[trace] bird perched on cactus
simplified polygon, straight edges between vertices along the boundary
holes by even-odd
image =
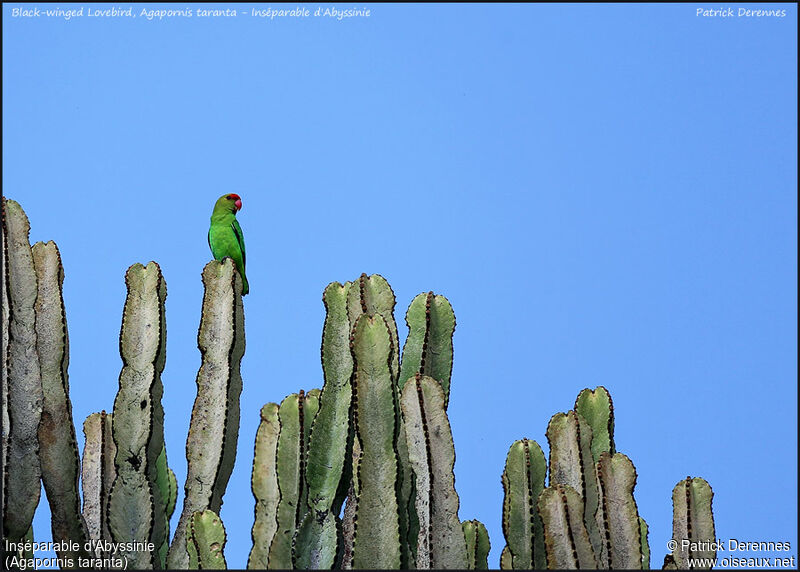
[[[246,255],[243,234],[240,226],[236,218],[236,214],[242,207],[241,199],[238,194],[230,193],[220,197],[216,202],[211,217],[211,222],[208,234],[208,242],[214,258],[220,261],[229,256],[233,261],[242,279],[242,295],[246,295],[249,291],[249,287],[245,272]]]

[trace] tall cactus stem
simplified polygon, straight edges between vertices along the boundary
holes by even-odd
[[[59,252],[54,242],[45,243],[39,242],[33,246],[32,251],[38,286],[38,293],[35,306],[37,351],[39,357],[43,394],[43,407],[38,432],[42,479],[50,507],[52,537],[58,546],[78,546],[78,550],[66,549],[57,551],[59,558],[77,563],[79,558],[88,558],[89,554],[84,548],[89,536],[82,515],[79,489],[80,457],[72,416],[67,369],[69,360],[67,326],[62,291],[64,275]]]
[[[400,388],[418,372],[436,379],[442,386],[445,397],[445,409],[448,405],[453,361],[453,349],[452,340],[456,325],[455,315],[448,300],[443,296],[428,292],[416,296],[412,301],[406,313],[406,322],[410,330],[404,346],[399,379]]]
[[[488,532],[484,524],[474,519],[461,522],[467,548],[467,569],[474,570],[484,570],[488,569],[488,557],[491,547]]]
[[[244,316],[241,297],[242,281],[231,260],[227,258],[222,261],[211,261],[205,267],[202,274],[205,291],[197,343],[201,353],[201,365],[197,375],[197,394],[193,408],[186,448],[187,470],[183,508],[170,547],[167,561],[169,568],[182,569],[188,567],[188,555],[186,547],[186,528],[193,513],[208,509],[219,514],[235,458],[238,438],[240,409],[239,403],[242,386],[240,363],[245,350]]]
[[[268,403],[261,408],[261,419],[256,435],[251,485],[253,494],[256,500],[254,523],[252,529],[253,546],[248,559],[248,569],[267,569],[269,549],[277,529],[277,508],[280,498],[276,460],[278,438],[280,431],[280,425],[278,417],[279,405],[275,403]]]
[[[351,380],[353,363],[349,345],[350,326],[347,314],[347,297],[352,283],[341,284],[335,282],[328,285],[323,295],[326,313],[321,350],[324,383],[320,396],[320,407],[312,428],[308,451],[307,472],[309,506],[319,513],[330,512],[336,503],[336,494],[339,489],[345,460],[343,453],[347,445],[350,408],[352,397]]]
[[[404,425],[399,406],[400,398],[399,374],[400,368],[399,341],[397,325],[393,314],[396,302],[394,293],[386,279],[378,274],[367,275],[363,273],[349,290],[347,303],[351,332],[361,314],[379,315],[384,319],[389,330],[391,341],[391,350],[389,360],[390,373],[395,394],[394,399],[395,407],[396,439],[395,444],[398,460],[397,469],[398,473],[397,488],[401,557],[401,567],[408,568],[413,567],[414,555],[409,549],[412,521],[414,521],[412,491],[413,485],[408,464]],[[356,450],[361,446],[355,443]]]
[[[4,332],[3,341],[7,344],[3,357],[3,432],[3,485],[2,490],[3,538],[13,542],[19,541],[30,529],[41,492],[38,432],[42,409],[43,396],[37,350],[35,304],[37,296],[37,279],[29,240],[30,224],[21,206],[15,201],[2,198],[2,223],[4,278]]]
[[[276,456],[278,483],[280,494],[277,510],[277,529],[270,546],[268,558],[269,569],[293,569],[291,555],[292,537],[297,524],[297,511],[302,484],[301,461],[300,455],[302,436],[302,408],[304,393],[288,395],[281,403],[278,414],[280,426]]]
[[[355,366],[354,378],[356,437],[362,447],[355,473],[358,491],[354,528],[353,553],[353,568],[399,568],[401,564],[399,512],[396,489],[398,474],[398,463],[396,450],[395,389],[392,378],[390,361],[392,349],[391,333],[383,316],[362,314],[353,328],[353,351]]]
[[[280,427],[276,448],[276,460],[277,480],[280,496],[276,509],[277,527],[270,546],[268,556],[268,567],[281,569],[294,568],[292,551],[295,533],[298,528],[307,509],[307,489],[305,483],[305,461],[310,427],[319,408],[319,389],[314,389],[306,393],[302,390],[285,398],[278,409],[278,420]]]
[[[596,519],[599,499],[597,481],[595,473],[595,464],[592,453],[593,431],[583,416],[572,410],[567,413],[557,413],[550,420],[546,433],[550,450],[549,463],[550,485],[563,484],[572,487],[582,498],[584,506],[582,511],[586,528],[596,553],[601,549],[602,539]]]
[[[108,526],[108,502],[111,488],[116,477],[114,462],[116,451],[112,436],[112,416],[103,411],[88,416],[83,425],[85,440],[83,453],[81,482],[83,494],[83,503],[82,514],[87,526],[87,532],[90,540],[94,542],[93,557],[101,559],[114,557],[114,552],[107,552],[102,548],[106,541],[113,541]]]
[[[548,564],[552,569],[596,569],[598,565],[584,520],[584,503],[579,493],[572,486],[561,484],[555,484],[543,490],[538,499],[538,509],[543,521]]]
[[[641,526],[636,503],[633,494],[637,477],[633,464],[628,457],[620,453],[610,454],[604,451],[597,463],[597,474],[600,496],[600,510],[598,510],[598,523],[605,540],[599,559],[602,568],[642,569],[642,549]]]
[[[715,530],[712,507],[713,499],[713,491],[707,481],[701,478],[687,477],[675,486],[672,493],[673,507],[673,531],[672,538],[677,542],[676,547],[672,552],[673,559],[679,570],[689,567],[689,559],[715,559],[716,551],[713,547],[712,542],[715,538]],[[694,546],[707,548],[703,550],[690,550]]]
[[[419,528],[416,562],[418,568],[451,569],[463,569],[467,567],[467,548],[463,530],[458,518],[459,498],[455,488],[454,474],[455,452],[451,431],[444,404],[444,391],[437,380],[417,373],[414,379],[408,381],[403,388],[401,405],[406,425],[406,435],[411,466],[414,472],[416,485],[416,513],[419,519]]]
[[[351,379],[353,370],[353,362],[350,350],[350,325],[348,317],[348,296],[352,283],[333,282],[327,286],[323,294],[326,316],[322,337],[321,356],[324,378],[324,384],[320,395],[319,410],[311,428],[305,475],[307,486],[307,510],[295,541],[303,554],[316,556],[307,558],[303,556],[297,565],[328,568],[333,567],[338,545],[335,522],[347,493],[346,485],[351,473],[347,451],[352,448],[349,427],[352,397]]]
[[[574,410],[584,418],[592,429],[592,454],[594,462],[598,461],[601,453],[608,452],[612,455],[616,452],[614,442],[614,415],[613,402],[607,389],[601,385],[592,390],[587,388],[581,391],[575,401]]]
[[[523,439],[514,442],[509,450],[502,478],[504,490],[503,517],[503,530],[510,556],[510,566],[514,569],[545,569],[548,563],[545,550],[543,526],[537,507],[537,500],[544,487],[547,465],[541,447],[534,441]]]
[[[123,364],[119,379],[119,387],[114,406],[112,433],[116,448],[115,467],[117,473],[109,495],[108,522],[112,537],[116,543],[152,542],[156,548],[153,552],[132,549],[120,552],[130,566],[144,569],[165,567],[158,551],[165,541],[167,529],[166,512],[158,490],[158,458],[164,448],[161,374],[165,363],[166,334],[165,313],[166,286],[159,267],[154,261],[145,266],[137,263],[131,266],[126,273],[127,294],[123,316],[119,345]]]

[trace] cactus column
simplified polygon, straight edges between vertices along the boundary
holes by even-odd
[[[39,356],[43,393],[43,410],[38,432],[42,477],[51,511],[52,538],[56,542],[70,540],[79,546],[77,551],[68,550],[58,552],[59,558],[71,560],[77,567],[78,558],[88,558],[90,554],[83,549],[88,537],[85,523],[81,514],[79,488],[80,460],[70,401],[67,368],[69,363],[67,326],[62,291],[64,274],[58,247],[51,241],[35,244],[32,250],[38,282],[38,294],[35,307],[36,311],[37,350]]]
[[[455,452],[450,424],[445,411],[445,393],[439,381],[417,373],[414,378],[407,380],[402,392],[401,402],[407,440],[409,458],[416,480],[416,512],[419,522],[416,556],[416,568],[451,569],[466,569],[468,564],[466,540],[458,516],[459,498],[455,488],[454,466]]]
[[[543,488],[547,469],[544,454],[537,442],[526,439],[515,441],[509,450],[502,478],[504,490],[503,516],[502,525],[507,544],[501,563],[501,568],[526,569],[543,569],[547,566],[542,522],[536,503]]]
[[[4,308],[9,313],[3,315],[4,341],[7,345],[3,354],[3,433],[2,451],[3,457],[3,537],[13,542],[21,540],[30,529],[41,491],[38,433],[43,398],[38,355],[36,350],[35,305],[37,294],[37,281],[29,239],[30,226],[27,217],[19,204],[12,200],[2,199],[2,223],[4,275]]]
[[[126,274],[127,294],[120,337],[120,349],[123,365],[119,380],[119,388],[114,406],[112,433],[116,448],[115,465],[116,475],[109,497],[108,524],[115,543],[152,542],[155,548],[151,554],[145,550],[132,550],[119,554],[126,559],[130,568],[164,568],[163,556],[160,552],[167,536],[166,508],[156,484],[159,478],[158,460],[164,447],[161,373],[165,365],[166,331],[164,309],[166,286],[159,267],[154,261],[145,266],[137,263],[130,267]]]
[[[673,531],[672,538],[677,541],[676,547],[670,555],[678,568],[688,568],[689,559],[714,559],[717,551],[711,547],[716,535],[712,508],[713,492],[708,482],[699,477],[693,478],[688,476],[674,487],[672,495],[673,505]],[[689,549],[694,545],[708,549],[694,551]],[[690,544],[684,544],[683,540],[688,540]]]
[[[315,568],[333,568],[337,545],[336,520],[347,492],[348,474],[344,472],[348,462],[347,456],[349,432],[349,420],[352,397],[351,379],[353,368],[353,361],[349,346],[350,324],[347,313],[347,299],[352,282],[342,284],[335,282],[328,285],[324,291],[323,300],[326,310],[326,318],[323,330],[321,354],[324,377],[324,384],[319,399],[319,409],[312,428],[306,466],[306,480],[308,491],[308,508],[297,534],[298,553],[315,554],[319,557],[314,560],[309,559],[308,566]]]
[[[189,568],[194,569],[226,569],[227,567],[224,555],[224,548],[227,538],[223,523],[217,514],[210,510],[194,512],[187,528],[187,552],[189,556]]]
[[[313,389],[307,394],[303,391],[287,396],[280,405],[278,415],[280,426],[280,433],[277,441],[276,454],[277,481],[280,493],[280,499],[277,506],[277,529],[270,546],[268,562],[269,567],[283,569],[294,567],[293,546],[295,531],[299,527],[307,508],[307,488],[305,482],[305,466],[309,435],[313,421],[319,407],[319,389]],[[309,554],[299,555],[308,558]]]
[[[488,569],[488,556],[490,551],[491,545],[487,529],[484,524],[477,520],[473,520],[462,521],[462,527],[465,538],[467,550],[467,569],[485,570]]]
[[[110,491],[116,476],[114,461],[116,450],[112,436],[112,416],[103,411],[88,416],[83,425],[85,441],[82,463],[83,517],[86,523],[88,536],[93,542],[113,540],[108,527],[108,500]],[[114,554],[107,553],[102,548],[94,551],[93,556],[97,558],[110,558]]]
[[[278,417],[279,405],[275,403],[268,403],[261,408],[261,418],[256,437],[251,483],[252,492],[256,500],[254,523],[252,529],[253,546],[248,559],[248,569],[267,569],[269,549],[278,527],[277,518],[277,509],[280,498],[277,469],[277,447],[280,430],[280,422]]]
[[[245,350],[244,317],[241,297],[242,281],[230,258],[221,261],[210,261],[204,269],[202,277],[205,290],[198,340],[202,361],[197,377],[197,395],[193,407],[186,449],[188,465],[183,508],[169,551],[168,567],[172,569],[185,569],[190,564],[186,546],[186,528],[193,513],[208,509],[219,515],[223,498],[234,464],[238,437],[240,408],[239,403],[242,386],[240,363]]]
[[[354,473],[358,492],[354,522],[353,555],[353,568],[378,569],[400,568],[401,558],[399,511],[396,488],[398,480],[398,463],[396,447],[395,389],[391,372],[391,333],[384,318],[380,315],[361,314],[353,328],[352,341],[355,366],[354,385],[354,418],[357,438],[362,448]]]

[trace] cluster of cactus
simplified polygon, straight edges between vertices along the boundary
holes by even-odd
[[[16,201],[2,199],[2,384],[3,538],[19,547],[32,539],[32,522],[43,483],[52,514],[51,525],[61,567],[164,569],[225,569],[225,530],[219,514],[236,455],[242,382],[239,370],[245,344],[241,279],[230,259],[209,262],[201,273],[205,290],[198,334],[201,362],[186,447],[187,470],[182,511],[172,536],[168,527],[178,496],[178,484],[165,455],[161,376],[166,358],[165,282],[157,263],[131,265],[125,276],[127,291],[119,342],[122,367],[112,413],[92,413],[83,424],[85,447],[80,457],[69,398],[67,325],[62,290],[64,271],[54,242],[29,244],[29,221]],[[400,353],[394,293],[384,277],[363,275],[353,282],[331,283],[322,294],[326,312],[322,338],[323,388],[302,391],[262,407],[252,471],[252,489],[256,503],[248,568],[435,568],[488,569],[489,534],[479,520],[460,520],[454,474],[455,450],[447,413],[453,358],[454,313],[448,299],[430,292],[415,296],[406,313],[408,336]],[[573,411],[553,416],[546,432],[550,447],[549,486],[544,487],[548,469],[541,447],[526,438],[512,444],[503,474],[503,530],[506,542],[500,561],[501,568],[649,568],[648,530],[632,496],[637,474],[628,458],[614,450],[612,398],[603,387],[580,392]],[[673,537],[698,542],[715,538],[709,485],[703,480],[686,478],[673,491]],[[664,568],[686,568],[690,558],[715,556],[711,553],[688,553],[680,542],[664,563]],[[23,549],[8,555],[3,541],[3,564],[25,568],[18,560],[32,557]]]
[[[3,537],[12,544],[32,538],[32,522],[43,483],[50,504],[52,536],[57,548],[57,564],[62,567],[124,568],[151,569],[188,567],[191,547],[195,549],[195,561],[209,557],[209,550],[196,548],[215,535],[205,531],[208,511],[219,511],[235,458],[239,423],[240,361],[245,349],[240,278],[230,260],[208,263],[203,272],[205,291],[198,341],[203,361],[197,377],[198,389],[187,444],[188,471],[183,510],[170,547],[169,520],[175,507],[178,489],[174,472],[168,467],[164,440],[161,373],[165,364],[166,331],[165,314],[166,285],[157,263],[131,265],[125,276],[127,291],[119,342],[122,367],[112,414],[93,413],[84,422],[85,447],[81,459],[72,418],[68,378],[68,333],[62,291],[64,272],[57,246],[53,242],[29,244],[29,221],[18,202],[2,199],[3,350]],[[30,554],[6,554],[3,542],[3,562],[10,556],[30,557]],[[194,544],[187,548],[187,528]]]
[[[637,477],[633,463],[627,456],[616,451],[614,440],[614,411],[610,393],[602,385],[594,390],[585,389],[579,393],[572,411],[554,414],[549,423],[546,434],[549,446],[549,464],[545,459],[542,449],[535,441],[524,439],[515,441],[509,450],[502,479],[505,494],[502,525],[506,543],[501,555],[501,569],[572,569],[650,569],[650,557],[647,524],[639,514],[633,493]],[[696,547],[715,539],[711,501],[713,494],[707,482],[701,478],[688,477],[676,485],[673,491],[673,539],[689,539]],[[715,552],[689,553],[681,543],[665,558],[664,567],[679,566],[686,569],[690,558],[714,558]],[[549,486],[544,486],[549,471]]]
[[[356,282],[331,283],[322,296],[327,311],[322,341],[323,388],[290,395],[280,404],[265,404],[256,440],[252,482],[256,504],[252,551],[247,565],[251,568],[487,568],[489,541],[485,526],[477,521],[460,522],[453,470],[455,451],[446,410],[450,386],[455,316],[447,299],[429,292],[414,297],[405,316],[409,331],[401,358],[394,316],[395,297],[387,281],[379,275],[362,275]]]

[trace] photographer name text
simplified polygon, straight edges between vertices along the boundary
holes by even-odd
[[[714,18],[785,18],[787,14],[786,9],[756,9],[740,7],[736,8],[730,7],[722,7],[718,8],[696,8],[696,17]]]

